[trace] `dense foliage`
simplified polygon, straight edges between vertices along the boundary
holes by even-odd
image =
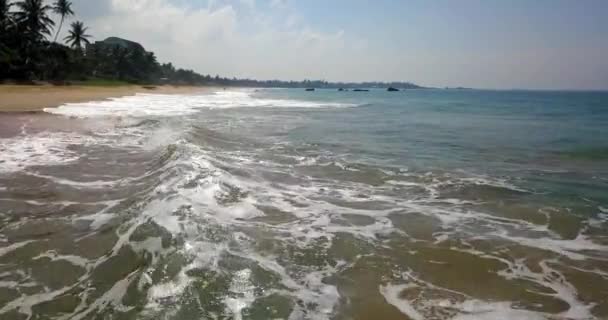
[[[331,83],[324,81],[283,81],[277,80],[261,81],[248,79],[224,78],[218,76],[202,75],[191,70],[177,69],[170,63],[160,64],[153,52],[148,52],[138,43],[118,38],[109,38],[103,41],[91,42],[88,28],[80,21],[72,22],[64,44],[56,42],[64,20],[74,15],[70,0],[57,0],[51,5],[42,0],[24,0],[18,1],[0,0],[0,81],[10,80],[15,81],[44,81],[61,83],[67,81],[100,80],[120,81],[136,83],[207,84],[229,86],[227,85],[258,87],[305,87],[328,88],[383,87],[418,88],[410,83]],[[60,18],[57,30],[53,30],[56,24],[49,16],[52,12]]]
[[[55,42],[65,19],[75,14],[69,0],[58,0],[51,5],[42,0],[26,0],[18,1],[0,0],[0,80],[62,82],[68,80],[84,80],[97,78],[135,82],[158,82],[162,77],[160,66],[153,53],[146,52],[141,46],[125,47],[118,45],[106,45],[102,42],[91,43],[87,27],[80,21],[72,22],[67,36],[63,39],[65,44]],[[53,33],[55,23],[49,16],[52,12],[60,16],[59,28]],[[55,41],[48,40],[54,35]]]

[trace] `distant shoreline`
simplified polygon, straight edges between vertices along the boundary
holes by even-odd
[[[118,86],[89,86],[85,85],[65,86],[39,85],[0,85],[0,112],[32,112],[41,111],[45,108],[56,107],[66,103],[70,103],[85,102],[134,95],[138,93],[172,94],[201,93],[210,92],[218,87],[192,86],[171,86],[167,85],[157,86],[124,85]]]

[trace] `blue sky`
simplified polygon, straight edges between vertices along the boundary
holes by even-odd
[[[145,47],[156,52],[160,61],[167,61],[205,73],[242,77],[290,79],[319,79],[357,81],[370,80],[403,80],[431,86],[466,86],[484,88],[591,89],[608,89],[608,10],[608,1],[602,0],[448,0],[366,0],[73,0],[78,17],[91,27],[91,33],[100,39],[113,34],[141,42]]]

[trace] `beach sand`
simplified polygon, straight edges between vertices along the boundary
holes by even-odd
[[[208,92],[213,89],[209,87],[181,86],[157,86],[153,87],[133,86],[118,86],[114,87],[94,86],[56,86],[46,85],[42,86],[24,85],[0,85],[0,112],[23,112],[40,111],[44,108],[51,107],[56,107],[65,103],[83,102],[132,95],[139,93],[174,94]]]

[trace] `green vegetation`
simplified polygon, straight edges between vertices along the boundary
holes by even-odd
[[[71,29],[69,32],[68,36],[66,36],[64,40],[71,44],[71,48],[76,49],[79,51],[83,51],[83,43],[89,45],[91,41],[87,40],[92,36],[85,34],[88,28],[84,26],[82,22],[78,21],[71,24]]]
[[[159,82],[162,77],[160,66],[152,53],[145,52],[144,47],[123,47],[102,42],[93,44],[89,40],[88,28],[80,21],[73,22],[65,40],[69,47],[56,41],[65,19],[74,15],[70,0],[57,0],[53,6],[46,4],[44,0],[26,0],[14,2],[7,0],[0,0],[0,80],[11,80],[19,82],[42,81],[61,83],[68,81],[95,84],[115,85],[121,83]],[[46,38],[52,36],[55,23],[49,16],[52,11],[61,17],[59,27],[54,34],[54,41],[50,41]]]
[[[61,20],[57,31],[54,40],[55,43],[63,25],[64,19],[67,17],[74,15],[74,13],[72,9],[71,8],[71,2],[67,0],[58,0],[58,1],[54,3],[53,11],[61,16]]]
[[[147,52],[140,44],[115,37],[93,43],[89,40],[92,36],[83,22],[79,21],[72,22],[64,43],[58,43],[57,39],[65,20],[75,14],[70,0],[58,0],[51,6],[43,0],[24,0],[20,1],[0,0],[0,81],[30,82],[35,81],[45,81],[55,83],[77,83],[91,85],[121,85],[129,83],[163,83],[186,84],[202,84],[204,77],[190,70],[176,69],[170,64],[160,65],[153,52]],[[53,12],[60,17],[57,30],[53,33],[56,23],[49,16]],[[54,41],[49,41],[49,38],[54,35]]]
[[[160,64],[153,52],[148,52],[139,43],[115,37],[111,37],[101,41],[91,42],[88,28],[80,21],[72,22],[67,36],[63,39],[66,43],[58,43],[57,39],[65,20],[75,15],[70,0],[56,0],[52,6],[41,0],[24,0],[18,1],[0,0],[0,81],[24,82],[43,81],[59,84],[66,83],[81,83],[95,85],[118,85],[127,83],[208,85],[262,87],[306,87],[329,88],[384,87],[409,88],[420,88],[413,84],[405,82],[331,83],[322,80],[314,81],[283,81],[277,80],[261,81],[249,79],[223,78],[218,76],[202,75],[191,70],[176,68],[170,63]],[[49,16],[51,12],[60,17],[57,30],[53,30],[56,24]],[[53,42],[47,39],[53,37]]]

